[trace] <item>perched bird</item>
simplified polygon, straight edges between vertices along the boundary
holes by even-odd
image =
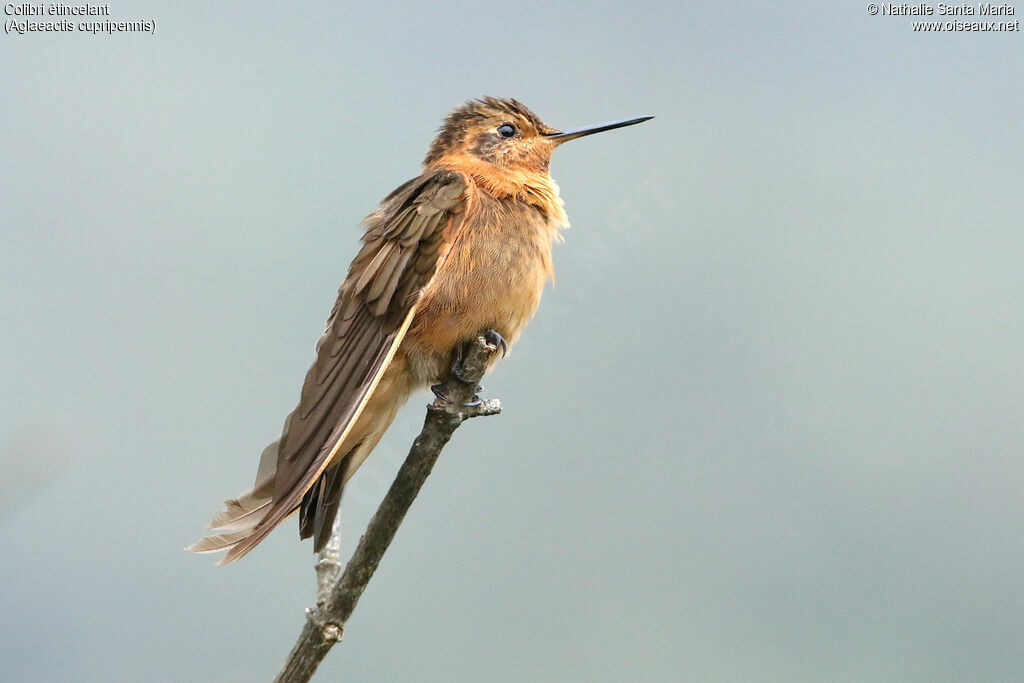
[[[286,418],[281,438],[264,449],[253,490],[228,501],[209,525],[214,532],[188,548],[196,552],[228,550],[221,563],[235,561],[250,551],[285,519],[298,509],[300,538],[314,537],[314,551],[321,550],[329,538],[344,485],[377,444],[412,391],[444,380],[464,343],[482,331],[503,348],[514,343],[537,308],[547,279],[552,276],[552,245],[567,222],[558,188],[548,173],[552,150],[568,140],[649,120],[645,117],[564,132],[551,128],[517,100],[486,97],[466,103],[448,114],[426,157],[422,173],[395,189],[366,220],[361,248],[351,264],[302,387],[298,407]]]

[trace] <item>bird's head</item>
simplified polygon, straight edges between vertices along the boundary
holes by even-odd
[[[520,171],[533,174],[547,174],[552,153],[557,146],[564,142],[594,133],[639,123],[653,117],[644,117],[563,132],[549,126],[518,100],[486,97],[467,102],[450,113],[446,118],[424,162],[428,166],[453,157],[469,158],[508,171]]]

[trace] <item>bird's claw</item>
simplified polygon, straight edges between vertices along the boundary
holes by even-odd
[[[493,329],[487,329],[482,332],[481,335],[487,343],[497,348],[500,345],[503,359],[507,353],[507,345],[502,335]]]
[[[464,349],[460,344],[454,349],[453,358],[449,375],[459,382],[467,386],[476,384],[473,396],[468,403],[458,404],[447,397],[442,390],[443,383],[432,386],[431,389],[438,398],[452,405],[460,405],[464,407],[475,407],[481,405],[482,400],[478,394],[483,388],[473,380],[466,377],[463,369]],[[485,342],[496,349],[500,346],[503,358],[507,352],[507,345],[501,334],[491,328],[480,333]]]
[[[450,374],[457,380],[463,384],[467,385],[474,384],[474,381],[466,377],[463,373],[463,358],[464,354],[462,345],[460,345],[455,348],[454,356],[450,370]],[[476,391],[480,390],[479,386]]]
[[[468,403],[458,404],[447,397],[442,391],[442,384],[432,385],[431,389],[435,396],[448,403],[454,405],[459,405],[463,407],[474,407],[478,406],[482,403],[482,399],[477,395],[473,396]],[[475,391],[480,391],[482,388],[478,386]]]

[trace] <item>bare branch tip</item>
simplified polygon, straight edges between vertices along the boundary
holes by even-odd
[[[479,405],[466,410],[464,412],[465,419],[476,417],[482,417],[496,415],[502,413],[502,407],[499,399],[485,399]]]
[[[322,637],[325,641],[333,643],[341,640],[344,633],[344,628],[334,623],[329,623],[322,628],[321,633]]]

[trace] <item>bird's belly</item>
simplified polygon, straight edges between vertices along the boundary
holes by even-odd
[[[545,283],[551,273],[551,236],[548,230],[510,230],[499,226],[479,226],[460,237],[424,295],[402,348],[419,383],[439,381],[449,371],[452,350],[484,329],[495,329],[510,345],[515,342],[538,307]]]

